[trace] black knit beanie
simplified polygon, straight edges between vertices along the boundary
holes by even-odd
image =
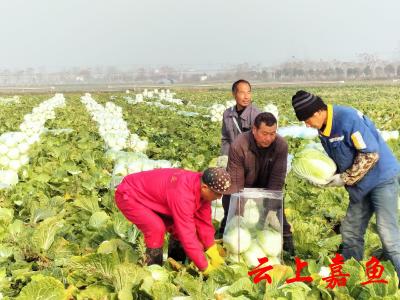
[[[327,105],[323,102],[321,98],[305,91],[299,90],[292,98],[292,105],[299,121],[304,121],[311,117],[314,113],[322,109],[325,110],[327,109]]]

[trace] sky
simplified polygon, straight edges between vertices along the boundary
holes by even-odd
[[[359,53],[371,53],[387,59],[400,59],[400,0],[332,0],[205,0],[201,1],[183,0],[32,0],[0,0],[0,69],[37,68],[53,69],[75,67],[116,66],[120,67],[168,65],[175,66],[212,66],[244,63],[268,65],[275,65],[292,59],[309,60],[356,60]]]

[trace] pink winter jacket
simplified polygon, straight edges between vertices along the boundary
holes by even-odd
[[[139,202],[153,211],[172,217],[173,221],[174,233],[181,243],[187,255],[196,265],[200,270],[204,270],[208,265],[204,251],[214,244],[214,229],[211,219],[211,203],[200,198],[201,173],[178,169],[168,168],[170,169],[158,169],[127,175],[118,187],[118,191],[129,195],[133,200]]]

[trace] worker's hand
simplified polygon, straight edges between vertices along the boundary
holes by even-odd
[[[325,185],[328,187],[341,187],[345,185],[345,183],[341,177],[341,174],[335,174],[330,178],[328,183]]]
[[[213,244],[206,252],[207,256],[211,259],[210,264],[215,268],[225,263],[224,259],[220,256],[217,246],[217,244]]]
[[[277,211],[271,210],[270,210],[267,215],[266,219],[266,223],[271,227],[277,231],[280,231],[281,229],[281,225],[277,215]]]
[[[210,263],[209,262],[207,267],[203,272],[202,270],[203,275],[208,276],[211,271],[215,270],[215,267]]]

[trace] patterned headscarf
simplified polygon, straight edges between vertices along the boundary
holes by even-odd
[[[209,168],[204,171],[204,172],[202,176],[202,180],[204,184],[206,184],[209,188],[215,192],[220,194],[224,194],[228,190],[231,185],[231,178],[228,172],[223,168]]]

